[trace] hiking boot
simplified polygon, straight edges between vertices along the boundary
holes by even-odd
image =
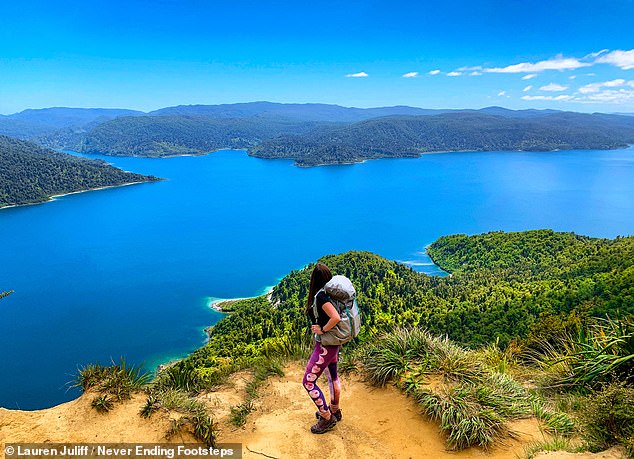
[[[319,421],[314,425],[310,429],[313,434],[321,434],[326,432],[330,430],[336,426],[337,421],[334,415],[331,415],[330,419],[328,420],[320,416]]]
[[[342,420],[342,414],[341,409],[340,409],[333,413],[331,411],[331,415],[335,415],[334,416],[338,422]],[[318,410],[315,414],[316,419],[319,420],[321,416],[319,411]]]

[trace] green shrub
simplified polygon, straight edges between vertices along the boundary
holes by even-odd
[[[623,444],[630,448],[634,441],[634,388],[625,386],[621,383],[612,383],[605,386],[600,390],[587,397],[585,409],[581,413],[586,440],[591,450],[596,451],[603,450],[617,444]]]
[[[593,388],[605,383],[622,381],[634,384],[634,320],[630,317],[625,319],[598,319],[585,330],[581,330],[576,337],[568,335],[562,337],[557,345],[551,345],[544,343],[541,350],[533,359],[548,371],[547,375],[550,380],[544,383],[552,388]]]

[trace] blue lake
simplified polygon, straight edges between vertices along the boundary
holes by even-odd
[[[242,151],[220,151],[207,156],[160,159],[102,157],[123,169],[165,177],[166,181],[70,195],[45,204],[0,210],[0,291],[15,289],[15,293],[0,301],[0,406],[27,409],[47,407],[76,397],[77,392],[66,388],[79,366],[94,362],[106,363],[121,356],[152,369],[160,362],[185,355],[204,343],[204,328],[221,317],[208,307],[209,299],[259,295],[287,273],[326,254],[365,249],[410,264],[418,270],[437,275],[438,271],[424,254],[425,247],[443,234],[546,228],[604,237],[634,234],[634,148],[612,151],[450,153],[426,155],[418,159],[377,160],[355,165],[297,168],[285,160],[268,161],[249,157]]]

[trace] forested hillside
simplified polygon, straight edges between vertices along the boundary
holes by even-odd
[[[181,113],[208,113],[204,108],[165,109],[158,113],[178,113],[170,116],[146,116],[122,117],[100,124],[84,135],[80,144],[75,147],[84,152],[114,155],[165,156],[184,154],[203,154],[222,148],[249,149],[251,155],[264,158],[292,158],[301,166],[361,161],[367,159],[390,157],[415,157],[424,152],[441,151],[478,151],[584,149],[607,149],[623,147],[634,140],[634,119],[604,115],[587,115],[564,113],[525,113],[494,115],[478,112],[459,112],[430,116],[405,116],[376,118],[356,123],[328,123],[321,121],[299,121],[269,114],[240,118],[193,116]]]
[[[330,266],[333,272],[351,277],[356,287],[363,318],[362,341],[398,326],[422,326],[436,335],[444,335],[464,345],[475,346],[496,341],[503,347],[515,340],[530,346],[533,342],[548,340],[583,324],[593,316],[634,315],[634,237],[618,238],[614,240],[590,238],[571,234],[542,230],[517,233],[492,233],[476,236],[451,236],[441,238],[430,247],[429,252],[439,265],[453,274],[447,277],[431,277],[370,253],[356,252],[327,256],[319,260]],[[209,343],[179,364],[196,372],[202,381],[212,381],[215,376],[237,362],[243,362],[258,356],[299,345],[308,326],[303,310],[312,264],[304,269],[291,272],[274,289],[271,304],[263,297],[242,301],[232,306],[232,312],[211,330]]]
[[[123,171],[101,161],[81,158],[43,148],[33,143],[0,136],[0,207],[41,202],[48,200],[50,196],[102,187],[158,180],[157,178]]]
[[[603,114],[586,114],[548,110],[510,110],[500,107],[489,107],[479,110],[432,110],[403,106],[360,109],[323,104],[283,104],[266,102],[218,105],[193,105],[168,107],[145,114],[127,110],[57,108],[25,111],[14,115],[0,116],[0,134],[31,140],[45,147],[111,155],[160,157],[187,154],[204,154],[220,149],[248,149],[251,155],[268,159],[281,158],[293,159],[301,166],[346,163],[378,158],[416,157],[425,152],[450,151],[543,151],[581,149],[606,149],[621,148],[634,142],[634,117]]]
[[[160,157],[187,154],[205,154],[218,149],[245,149],[255,145],[263,139],[274,137],[283,133],[294,132],[302,133],[314,129],[317,123],[313,122],[301,122],[257,117],[240,119],[232,118],[212,118],[197,116],[173,115],[175,116],[151,116],[121,117],[99,125],[86,134],[77,148],[83,152],[111,155]]]
[[[446,151],[507,151],[511,150],[540,151],[583,149],[607,149],[620,148],[634,142],[634,120],[628,117],[605,115],[587,115],[575,113],[553,113],[511,116],[506,112],[500,117],[500,110],[493,110],[494,115],[481,112],[462,112],[428,116],[388,117],[369,120],[345,126],[318,129],[303,135],[287,135],[265,141],[250,150],[250,154],[264,158],[290,158],[296,160],[298,165],[307,166],[323,164],[356,162],[366,159],[406,157],[415,157],[425,152]]]

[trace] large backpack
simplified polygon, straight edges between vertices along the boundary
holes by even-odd
[[[319,291],[324,291],[339,314],[341,319],[335,327],[321,335],[316,335],[316,339],[323,345],[341,345],[353,339],[359,334],[361,323],[360,313],[356,299],[356,291],[350,280],[346,277],[341,275],[336,275]],[[319,317],[319,313],[316,301],[316,294],[313,303],[313,313],[316,319]]]

